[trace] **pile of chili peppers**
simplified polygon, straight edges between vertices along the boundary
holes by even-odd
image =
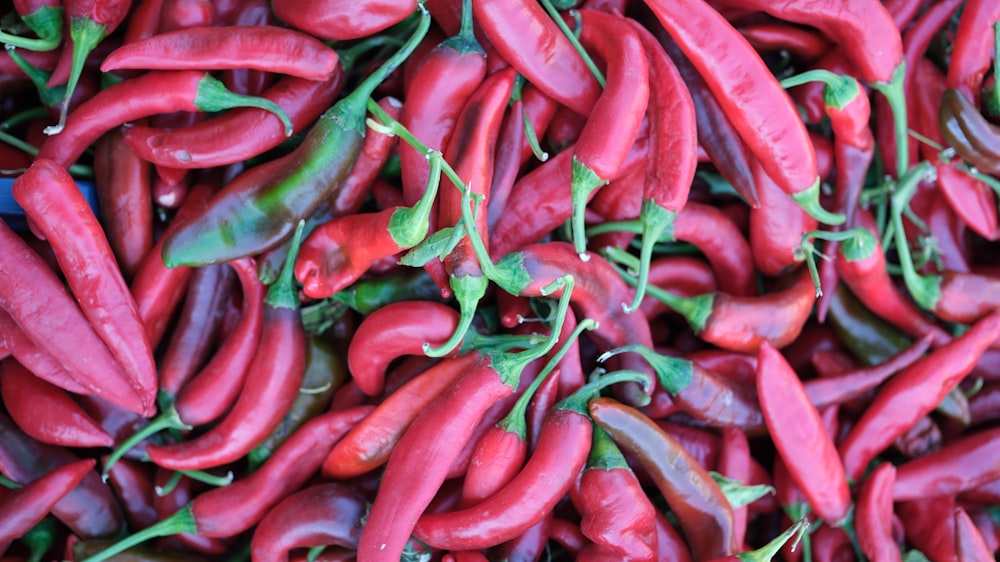
[[[362,0],[14,0],[0,21],[0,176],[0,561],[152,561],[716,561],[986,561],[1000,553],[1000,6],[996,0]]]

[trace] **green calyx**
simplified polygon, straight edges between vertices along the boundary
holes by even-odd
[[[129,451],[144,440],[158,433],[168,430],[189,430],[194,428],[183,422],[172,404],[162,409],[161,414],[154,418],[144,427],[132,435],[113,450],[104,463],[102,470],[102,479],[106,481],[111,468]]]
[[[64,14],[64,8],[60,6],[43,5],[36,12],[22,16],[22,22],[35,33],[36,38],[24,37],[0,32],[0,42],[13,47],[23,48],[28,50],[42,52],[50,51],[56,48],[61,44],[63,36]]]
[[[486,53],[481,44],[476,40],[473,29],[473,17],[472,0],[462,0],[462,17],[460,30],[458,34],[447,39],[438,45],[436,48],[441,49],[447,48],[452,50],[462,56],[472,54],[480,55],[485,58]]]
[[[692,361],[677,357],[673,357],[660,354],[645,346],[638,344],[630,344],[607,351],[598,358],[598,362],[604,362],[616,355],[627,352],[636,352],[653,367],[660,385],[672,395],[675,395],[682,391],[692,383],[694,376],[694,365]]]
[[[796,203],[811,216],[821,223],[833,226],[842,224],[846,221],[846,217],[840,213],[832,213],[824,209],[820,203],[820,179],[817,177],[815,181],[810,187],[791,196]]]
[[[909,155],[908,144],[909,136],[906,94],[904,88],[904,82],[906,71],[906,64],[904,59],[894,70],[890,81],[872,83],[871,87],[881,93],[889,103],[893,116],[897,163],[897,173],[900,177],[909,171]]]
[[[277,116],[282,122],[286,136],[291,136],[294,130],[294,126],[286,112],[279,105],[272,101],[264,98],[237,94],[227,89],[223,83],[210,75],[206,74],[199,84],[195,105],[199,110],[209,112],[216,112],[238,107],[252,107],[262,109],[270,112]]]
[[[587,460],[586,469],[591,470],[603,470],[607,471],[619,469],[632,471],[621,451],[605,430],[595,423],[592,423],[592,440],[590,452]]]
[[[459,305],[460,317],[456,329],[446,342],[436,348],[427,343],[423,344],[423,353],[430,357],[443,357],[452,352],[461,342],[472,323],[480,300],[484,297],[489,285],[489,281],[485,276],[471,275],[464,275],[460,276],[452,275],[450,279],[450,286]]]
[[[630,313],[638,309],[645,295],[647,287],[651,260],[654,246],[665,232],[671,227],[677,215],[676,212],[668,210],[651,199],[643,200],[640,216],[640,221],[643,227],[642,236],[642,243],[640,251],[638,276],[634,298],[633,302],[625,306],[625,312]]]
[[[66,86],[65,94],[60,111],[58,124],[46,127],[43,131],[46,135],[52,135],[60,133],[64,127],[70,101],[81,76],[87,57],[107,35],[107,29],[105,25],[99,24],[87,17],[80,17],[70,19],[70,38],[72,42],[72,52],[70,73]]]
[[[796,251],[796,258],[801,261],[805,261],[816,291],[817,298],[823,295],[816,260],[817,255],[827,258],[816,249],[813,239],[820,239],[833,242],[839,242],[838,251],[850,262],[868,259],[879,247],[878,239],[869,231],[862,227],[856,227],[845,231],[829,231],[817,230],[804,233],[799,247]]]
[[[514,353],[506,352],[490,353],[491,365],[505,383],[515,387],[522,371],[527,364],[543,356],[553,349],[559,338],[567,314],[574,285],[574,278],[570,275],[565,275],[555,282],[564,289],[560,296],[555,314],[555,319],[548,336],[543,343],[533,348],[523,351]]]
[[[297,224],[288,254],[277,281],[268,288],[265,298],[265,303],[271,307],[278,308],[298,309],[300,304],[298,292],[294,276],[294,264],[297,258],[301,245],[305,224],[305,220],[300,220]]]
[[[736,556],[744,562],[769,562],[793,536],[804,534],[809,526],[807,518],[800,518],[794,524],[781,534],[759,549],[753,551],[741,553]]]
[[[600,375],[587,383],[572,394],[553,406],[558,409],[571,411],[589,417],[588,404],[590,400],[599,396],[601,390],[615,384],[627,382],[633,382],[641,384],[647,397],[652,391],[653,383],[647,374],[638,371],[626,370],[620,370]]]
[[[824,102],[826,106],[838,109],[843,109],[864,93],[859,82],[854,77],[836,74],[827,70],[815,69],[782,80],[780,84],[784,89],[805,84],[814,81],[818,81],[824,83]]]

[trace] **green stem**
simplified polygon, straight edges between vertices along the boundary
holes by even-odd
[[[116,448],[112,452],[105,461],[102,471],[102,477],[106,482],[109,471],[122,456],[134,447],[151,436],[165,430],[189,430],[193,428],[181,420],[176,409],[171,405],[158,416],[154,418],[144,427],[135,433]]]
[[[306,558],[307,562],[313,562],[318,559],[318,558],[327,547],[324,545],[311,547],[307,552]]]
[[[918,273],[915,268],[906,237],[903,222],[903,208],[907,205],[914,194],[920,181],[933,169],[929,162],[924,161],[919,164],[911,171],[902,177],[891,199],[891,218],[894,230],[895,244],[903,274],[904,281],[914,300],[917,304],[926,310],[933,311],[940,298],[940,286],[942,278],[938,275],[925,276]]]
[[[814,230],[803,235],[800,245],[798,258],[805,261],[816,290],[817,298],[823,295],[815,259],[817,255],[825,259],[831,259],[819,253],[812,242],[813,238],[834,242],[851,242],[846,247],[842,245],[840,250],[850,262],[869,257],[877,245],[877,239],[866,229],[860,226],[843,231],[832,231]]]
[[[198,529],[191,505],[189,504],[169,517],[131,535],[100,552],[83,560],[82,562],[101,562],[121,553],[150,539],[184,533],[197,534]]]
[[[216,487],[224,487],[230,485],[234,479],[234,474],[231,470],[224,475],[216,475],[200,470],[180,470],[179,473],[195,481],[204,483]]]
[[[363,81],[348,97],[353,99],[362,98],[369,99],[375,90],[383,82],[411,55],[426,35],[431,25],[430,13],[421,1],[418,6],[420,18],[416,29],[400,50],[395,53]]]
[[[28,154],[35,156],[38,154],[38,149],[21,139],[4,131],[0,131],[0,142],[3,142]],[[91,167],[77,164],[73,164],[68,170],[74,177],[85,178],[93,177],[93,170]]]
[[[184,475],[180,471],[176,471],[171,474],[170,479],[162,486],[154,486],[154,493],[159,497],[164,497],[171,494],[176,489]]]
[[[572,45],[602,88],[606,86],[606,79],[597,67],[593,60],[579,41],[576,34],[571,30],[550,0],[540,0],[543,7]]]
[[[677,213],[666,209],[651,199],[643,201],[640,215],[640,219],[643,229],[639,260],[638,279],[633,302],[625,307],[625,313],[631,313],[638,309],[645,295],[648,284],[648,280],[653,251],[656,243],[665,231],[672,226]]]
[[[900,178],[909,171],[909,164],[907,106],[904,88],[904,81],[906,70],[905,61],[901,61],[894,71],[891,81],[887,83],[883,82],[870,84],[872,87],[884,95],[889,104],[893,114],[895,138],[896,144],[897,174]]]

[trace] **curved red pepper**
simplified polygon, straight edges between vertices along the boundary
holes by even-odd
[[[258,25],[254,26],[188,27],[157,34],[149,38],[125,44],[110,53],[101,63],[101,72],[125,69],[165,70],[214,70],[247,68],[293,76],[316,81],[329,81],[337,70],[339,62],[337,52],[313,36],[291,29],[275,26]]]
[[[869,461],[908,429],[922,416],[930,412],[958,382],[974,368],[980,356],[1000,335],[1000,313],[995,313],[979,321],[968,331],[904,370],[882,385],[869,408],[863,413],[848,435],[838,446],[848,478],[859,479]]]
[[[819,179],[815,153],[811,148],[804,124],[796,113],[789,97],[781,89],[771,72],[745,39],[714,8],[702,0],[686,0],[682,2],[666,2],[662,0],[650,0],[646,3],[694,65],[719,100],[731,122],[770,176],[781,188],[821,222],[832,224],[843,222],[844,217],[825,211],[819,204]],[[724,56],[715,49],[720,44],[726,44]]]
[[[623,17],[592,10],[581,10],[580,42],[585,47],[596,52],[605,61],[608,77],[607,82],[573,147],[573,159],[571,164],[572,238],[577,252],[582,254],[586,246],[584,230],[584,208],[593,191],[605,184],[619,172],[638,134],[645,115],[650,93],[648,58],[635,30]],[[653,145],[653,151],[660,147]]]
[[[14,540],[23,537],[29,530],[46,516],[60,500],[75,488],[86,475],[91,472],[97,462],[93,458],[74,462],[54,469],[16,490],[8,492],[0,498],[0,546],[6,547]]]
[[[898,546],[894,541],[892,532],[893,500],[892,486],[897,472],[892,463],[882,463],[869,474],[862,483],[858,491],[854,524],[858,542],[863,553],[872,560],[902,560]]]
[[[251,556],[257,562],[271,562],[288,561],[288,552],[296,548],[326,545],[336,545],[351,549],[356,547],[361,529],[361,524],[366,508],[366,500],[358,491],[341,482],[329,482],[310,486],[288,496],[268,511],[254,530],[251,545]]]
[[[969,0],[963,7],[956,32],[947,75],[947,84],[949,88],[957,88],[978,107],[982,79],[990,69],[993,53],[993,38],[992,27],[1000,18],[1000,6],[993,2],[981,0]]]
[[[25,333],[5,310],[0,310],[0,353],[4,353],[18,361],[36,376],[58,387],[79,395],[89,395],[92,391],[78,381],[63,365],[31,339]]]
[[[1000,429],[994,428],[969,433],[949,442],[936,451],[904,463],[897,467],[896,477],[892,490],[893,501],[904,501],[939,495],[955,495],[999,478],[1000,466],[987,460],[1000,442]]]
[[[954,521],[957,559],[963,561],[988,562],[995,559],[994,549],[988,544],[984,536],[966,510],[961,507],[957,507],[954,513]]]
[[[431,301],[400,301],[385,306],[369,314],[356,328],[348,348],[347,361],[354,381],[363,392],[370,396],[379,396],[383,391],[386,372],[391,362],[405,355],[420,355],[426,342],[436,345],[445,341],[454,333],[459,323],[458,315],[450,306]]]
[[[254,108],[237,108],[184,127],[167,130],[135,124],[123,128],[124,139],[140,157],[157,165],[184,169],[207,168],[240,162],[260,155],[277,146],[287,138],[283,121],[271,111]],[[283,78],[260,94],[261,98],[271,101],[284,110],[291,121],[293,133],[303,130],[331,105],[343,86],[345,73],[338,71],[322,82],[292,77]]]

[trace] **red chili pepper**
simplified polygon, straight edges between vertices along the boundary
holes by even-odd
[[[47,264],[4,223],[0,228],[0,242],[5,258],[0,265],[0,305],[32,342],[58,362],[79,385],[111,402],[138,413],[145,413],[152,403],[144,403],[137,390],[83,314],[71,295]]]
[[[371,411],[371,407],[365,406],[326,414],[311,420],[286,441],[264,465],[254,473],[227,486],[213,489],[198,495],[185,507],[154,525],[132,535],[95,555],[87,558],[87,562],[98,562],[152,538],[180,533],[195,533],[200,536],[214,538],[231,537],[250,529],[261,520],[270,509],[292,492],[299,489],[318,468],[324,455],[351,427]]]
[[[270,110],[249,107],[234,109],[179,129],[167,130],[139,125],[132,125],[123,129],[125,140],[140,157],[158,165],[185,169],[196,168],[207,168],[241,162],[262,154],[286,140],[284,122]],[[261,98],[275,103],[289,116],[293,133],[303,130],[331,105],[343,86],[345,73],[338,71],[325,81],[315,81],[292,77],[283,78],[261,94]],[[227,138],[229,142],[218,142]]]
[[[927,334],[932,334],[936,345],[944,345],[951,337],[923,315],[896,287],[889,275],[883,251],[877,238],[874,218],[869,213],[859,210],[856,215],[859,225],[867,230],[872,236],[858,238],[853,242],[839,245],[836,260],[839,277],[851,290],[872,312],[913,337],[922,337]]]
[[[580,529],[583,534],[594,542],[594,546],[584,547],[579,556],[586,557],[588,551],[594,548],[606,549],[620,560],[656,560],[657,547],[656,510],[620,450],[600,426],[593,425],[593,441],[588,459],[579,481],[576,503],[581,516]]]
[[[757,389],[761,407],[771,437],[791,475],[806,496],[810,505],[820,517],[832,525],[841,525],[847,516],[851,505],[850,493],[842,464],[838,456],[834,442],[827,432],[817,410],[810,402],[798,377],[778,351],[765,342],[760,347],[758,354]],[[815,454],[807,456],[797,454],[803,443],[810,443]]]
[[[15,181],[12,190],[14,197],[51,245],[72,292],[94,330],[107,345],[116,361],[120,363],[132,387],[140,397],[146,416],[153,413],[157,384],[157,375],[149,341],[142,337],[145,331],[135,303],[99,222],[74,181],[66,170],[51,160],[37,159],[28,170]]]
[[[239,279],[242,290],[242,306],[239,323],[219,346],[209,361],[176,392],[173,406],[182,421],[190,425],[200,425],[217,419],[233,404],[244,385],[253,361],[256,357],[264,329],[265,289],[256,276],[256,268],[252,257],[229,262]]]
[[[43,443],[79,448],[98,447],[110,447],[114,439],[98,425],[67,392],[37,377],[14,359],[0,362],[0,391],[8,413],[24,432]]]
[[[63,365],[47,352],[42,349],[23,331],[6,311],[0,309],[0,350],[17,360],[36,376],[58,387],[79,395],[87,395],[92,392],[89,388],[81,384]]]
[[[159,521],[166,519],[189,504],[202,488],[195,480],[180,473],[161,468],[157,468],[154,478],[154,504]],[[221,555],[227,548],[227,543],[219,538],[202,536],[193,533],[183,532],[175,535],[164,541],[173,544],[177,548],[208,554]]]
[[[209,358],[213,350],[216,336],[221,326],[226,305],[235,282],[235,274],[227,265],[215,265],[195,270],[188,284],[186,296],[171,337],[159,363],[159,391],[173,397]]]
[[[765,52],[786,51],[798,60],[809,61],[818,59],[830,50],[830,41],[821,33],[777,21],[761,22],[738,26],[738,30],[757,51]]]
[[[968,331],[896,375],[882,386],[871,404],[838,447],[849,479],[858,479],[869,461],[909,428],[922,416],[930,412],[958,382],[973,369],[979,357],[1000,335],[1000,314],[994,313],[978,322]]]
[[[1000,129],[988,121],[979,111],[974,103],[958,89],[948,88],[943,92],[938,117],[942,135],[959,155],[982,172],[993,174],[1000,173],[1000,166],[995,162],[1000,151]]]
[[[458,316],[454,309],[446,305],[431,301],[401,301],[384,306],[368,315],[357,327],[348,348],[347,361],[354,381],[363,392],[370,396],[380,396],[384,388],[385,376],[390,363],[404,355],[420,355],[426,341],[436,345],[447,340],[454,332],[459,323]]]
[[[58,502],[75,488],[85,476],[91,472],[97,462],[93,458],[74,462],[53,469],[42,476],[28,483],[19,489],[8,492],[0,498],[0,550],[6,550],[6,546],[16,539],[21,538],[50,512]]]
[[[247,381],[234,405],[225,418],[210,430],[194,439],[173,445],[149,446],[146,450],[151,460],[159,466],[176,470],[199,470],[229,463],[245,455],[277,426],[295,399],[305,372],[305,335],[299,310],[299,300],[292,276],[292,267],[298,247],[297,239],[279,280],[268,289],[262,312],[261,339],[245,377]],[[296,236],[300,238],[303,225],[300,221]]]
[[[478,0],[473,4],[475,20],[480,26],[484,36],[503,58],[530,82],[550,97],[581,115],[589,115],[601,93],[601,88],[569,41],[538,3],[525,1],[515,2],[492,0]]]
[[[584,209],[593,191],[609,181],[619,172],[637,136],[646,111],[650,91],[648,58],[635,30],[624,18],[591,10],[580,10],[581,22],[580,41],[583,46],[594,51],[606,62],[608,80],[573,148],[573,159],[571,164],[572,236],[576,251],[582,255],[586,248]],[[654,144],[652,151],[663,148]],[[686,159],[694,154],[680,155]],[[675,189],[673,185],[660,189]]]
[[[555,341],[550,335],[547,345],[517,353],[499,353],[481,356],[473,367],[451,385],[415,418],[395,447],[383,474],[382,482],[371,509],[358,548],[358,560],[394,559],[400,555],[419,516],[428,505],[479,422],[492,405],[513,393],[521,373],[527,364],[549,351]],[[558,308],[565,310],[572,290],[565,290]],[[558,312],[552,334],[558,335],[561,331],[561,316]],[[567,276],[560,284],[572,285],[572,278]]]
[[[897,561],[902,559],[899,548],[892,535],[893,499],[892,488],[896,473],[895,467],[890,463],[882,463],[863,480],[858,492],[854,525],[860,547],[866,556],[873,560]]]
[[[768,276],[777,276],[795,269],[801,261],[800,247],[803,235],[818,228],[818,221],[807,213],[786,195],[768,175],[758,161],[753,161],[751,165],[758,195],[761,205],[750,210],[750,220],[749,241],[755,267],[762,274]]]
[[[715,427],[738,427],[748,431],[763,429],[764,419],[751,388],[726,378],[690,360],[658,354],[654,350],[638,345],[627,345],[607,351],[597,359],[602,362],[613,355],[629,351],[637,353],[652,365],[662,389],[669,393],[672,402],[699,421]]]
[[[929,348],[933,340],[931,334],[928,334],[891,358],[876,365],[835,374],[828,374],[817,364],[817,368],[823,378],[806,380],[803,385],[811,403],[818,409],[843,403],[858,397],[880,385],[892,375],[919,360]],[[813,358],[814,363],[826,357],[821,350]]]
[[[371,35],[388,28],[404,20],[418,9],[418,3],[414,0],[366,0],[349,6],[335,0],[310,0],[306,2],[280,0],[271,4],[277,18],[290,26],[322,39],[337,41],[355,39]]]
[[[895,511],[902,522],[908,544],[933,560],[945,560],[951,562],[957,562],[954,520],[955,498],[951,496],[938,496],[894,504]]]
[[[57,135],[48,138],[39,150],[38,159],[52,159],[65,168],[75,162],[84,151],[106,132],[124,123],[152,115],[180,111],[216,111],[229,108],[250,106],[270,110],[282,120],[287,135],[294,127],[282,108],[269,100],[238,95],[227,91],[219,81],[206,73],[193,71],[166,71],[148,72],[138,77],[125,80],[98,93],[79,106],[66,121],[65,128]]]
[[[447,388],[479,360],[479,353],[469,353],[453,359],[446,359],[415,377],[381,401],[372,414],[360,422],[340,441],[336,444],[323,464],[323,475],[329,478],[342,479],[360,475],[376,468],[387,460],[398,441],[412,421]]]
[[[647,56],[649,67],[649,93],[646,117],[649,121],[649,136],[652,147],[652,156],[646,167],[643,191],[643,201],[639,219],[643,227],[643,241],[640,253],[640,267],[635,298],[628,308],[634,311],[642,301],[648,279],[653,246],[686,204],[697,165],[697,141],[695,104],[679,71],[658,41],[648,30],[634,20],[625,20],[636,34]]]
[[[575,558],[581,549],[587,545],[590,541],[581,532],[578,524],[568,520],[556,517],[550,522],[549,529],[549,539],[557,544],[564,549]]]
[[[46,128],[46,134],[54,135],[61,133],[66,122],[68,106],[76,88],[89,54],[122,23],[131,7],[131,0],[69,0],[64,4],[69,26],[68,41],[62,52],[59,66],[68,67],[68,78],[66,84],[66,92],[58,124]],[[65,75],[57,70],[52,77]]]
[[[523,468],[510,482],[476,505],[448,513],[438,514],[426,514],[420,517],[413,532],[418,539],[432,547],[469,550],[487,548],[516,537],[554,508],[559,499],[567,493],[585,464],[591,443],[591,422],[587,414],[586,400],[604,385],[628,378],[635,380],[634,375],[617,375],[613,373],[604,376],[563,400],[549,413],[537,447]]]
[[[739,549],[736,539],[732,507],[707,472],[676,441],[639,411],[607,398],[597,398],[590,401],[589,410],[595,422],[603,428],[626,454],[633,455],[650,475],[679,522],[685,539],[695,560],[706,560],[736,553]]]
[[[125,44],[106,56],[100,65],[102,73],[123,69],[168,70],[214,70],[247,68],[299,77],[307,80],[328,81],[338,68],[339,58],[336,51],[310,35],[291,29],[274,26],[223,26],[219,27],[188,27],[158,34],[146,39]]]
[[[81,480],[52,507],[51,512],[75,534],[85,539],[115,536],[122,530],[123,522],[119,505],[109,487],[102,482],[97,472],[89,469]],[[27,484],[61,467],[75,463],[81,460],[66,448],[41,443],[24,434],[6,415],[0,415],[0,471],[16,483]]]
[[[313,547],[323,545],[335,545],[351,549],[356,547],[360,535],[362,519],[366,509],[366,499],[351,486],[338,482],[329,482],[311,486],[288,496],[268,511],[254,530],[251,545],[251,555],[255,561],[262,562],[286,561],[290,550],[301,547]]]
[[[157,30],[160,35],[188,28],[212,26],[215,22],[216,17],[214,4],[209,0],[165,0],[161,10],[161,16]]]
[[[893,486],[893,497],[895,501],[904,501],[939,495],[955,495],[998,478],[999,467],[987,461],[1000,436],[1000,429],[989,429],[967,434],[948,443],[938,450],[929,454],[906,462],[898,467],[896,480]]]
[[[948,68],[947,82],[948,88],[957,88],[978,107],[982,80],[990,68],[993,55],[993,25],[1000,20],[1000,7],[991,2],[979,0],[971,0],[966,2],[959,20]]]
[[[796,113],[790,99],[781,89],[773,75],[747,41],[717,12],[707,3],[699,0],[669,3],[658,0],[646,2],[681,49],[686,54],[722,105],[731,122],[774,181],[814,217],[827,224],[843,223],[844,217],[825,211],[819,204],[819,178],[815,155],[808,140],[805,126]],[[718,44],[726,44],[724,54],[716,51]]]
[[[109,242],[117,257],[124,276],[129,280],[135,274],[140,262],[153,246],[153,207],[150,201],[150,166],[124,143],[121,130],[109,132],[96,143],[94,157],[95,182],[103,225]]]
[[[63,38],[64,7],[59,0],[14,0],[13,6],[22,22],[35,34],[35,38],[19,36],[4,32],[0,32],[0,38],[5,44],[31,51],[50,51],[58,47]]]
[[[160,519],[153,504],[154,490],[154,482],[153,473],[155,469],[152,465],[128,459],[122,459],[108,473],[108,481],[120,503],[129,527],[135,529],[142,529],[156,523]]]
[[[511,68],[491,74],[470,96],[455,122],[455,132],[449,141],[445,154],[446,161],[451,163],[457,176],[478,200],[472,223],[465,223],[466,229],[475,229],[484,240],[488,242],[487,206],[493,172],[493,161],[496,143],[505,110],[512,91],[515,75]],[[457,346],[472,322],[479,301],[485,294],[490,282],[483,274],[469,239],[464,236],[442,260],[450,288],[459,305],[460,315],[458,326],[452,336],[439,346],[424,346],[424,353],[433,357],[445,355]],[[452,227],[462,221],[463,194],[458,185],[445,185],[444,190],[438,198],[438,229]]]

